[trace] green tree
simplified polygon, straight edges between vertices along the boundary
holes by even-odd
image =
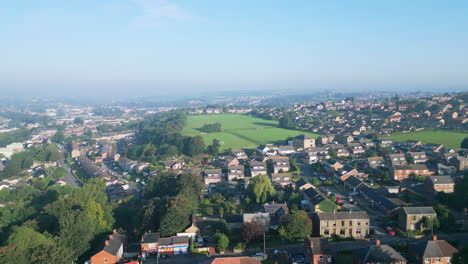
[[[295,128],[294,117],[294,113],[292,112],[287,112],[280,118],[279,123],[279,127],[288,129],[292,129]]]
[[[60,160],[63,159],[63,155],[58,150],[56,151],[51,152],[48,158],[49,161],[55,162]]]
[[[202,137],[200,136],[195,136],[191,138],[190,137],[187,153],[188,155],[194,157],[192,156],[197,156],[197,155],[202,153],[205,147],[205,144]]]
[[[461,144],[461,148],[465,148],[468,149],[468,137],[466,137],[462,140]]]
[[[229,246],[229,241],[228,237],[225,234],[219,233],[217,235],[216,233],[217,241],[217,247],[218,251],[222,252],[223,251]]]
[[[279,228],[281,228],[280,234],[285,238],[289,240],[295,240],[302,239],[307,236],[311,234],[312,230],[312,223],[309,217],[305,211],[298,211],[290,216],[287,223]]]
[[[84,123],[84,119],[80,117],[76,117],[74,120],[74,123],[77,124],[83,125]]]
[[[314,177],[312,180],[312,184],[315,186],[319,186],[321,184],[317,177]]]
[[[242,241],[247,245],[252,241],[260,237],[265,231],[263,226],[261,222],[255,221],[249,221],[251,222],[246,222],[242,225],[241,230],[240,236]]]
[[[252,177],[249,182],[249,184],[247,188],[247,192],[251,198],[253,200],[257,203],[263,203],[267,201],[272,198],[275,194],[276,193],[274,187],[269,178],[265,175],[257,175],[259,176]]]

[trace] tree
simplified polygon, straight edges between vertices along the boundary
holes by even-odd
[[[321,184],[317,177],[314,177],[312,180],[312,184],[315,186],[319,186]]]
[[[219,233],[216,234],[217,240],[217,247],[218,251],[222,252],[223,251],[229,246],[229,240],[228,238],[225,234]]]
[[[253,200],[257,203],[263,203],[267,201],[272,198],[275,194],[276,193],[274,187],[269,178],[265,175],[257,175],[259,176],[252,177],[249,182],[249,184],[247,188],[247,192],[251,198]]]
[[[468,148],[468,137],[465,137],[461,143],[461,148]]]
[[[212,145],[209,145],[207,149],[208,154],[213,155],[215,155],[219,153],[220,143],[220,142],[217,138],[213,139]]]
[[[279,123],[279,127],[289,129],[295,128],[294,117],[294,113],[292,112],[287,112],[280,118]]]
[[[263,226],[261,222],[255,221],[251,221],[243,224],[241,228],[241,232],[240,236],[242,241],[247,245],[253,240],[259,238],[265,231]]]
[[[60,151],[56,150],[58,151],[55,151],[51,152],[48,158],[49,161],[55,162],[60,160],[63,159],[63,156]]]
[[[200,136],[195,136],[189,139],[189,143],[187,151],[187,155],[192,156],[196,156],[201,153],[202,153],[205,147],[205,144],[202,137]]]
[[[280,234],[285,238],[289,240],[295,240],[302,239],[307,236],[312,232],[312,224],[311,220],[305,211],[298,211],[290,216],[287,223],[281,227]]]
[[[53,137],[50,139],[54,142],[61,143],[65,141],[65,136],[64,136],[62,131],[57,131]]]
[[[84,123],[84,122],[83,118],[79,117],[77,117],[74,119],[74,123],[77,124],[83,125]]]

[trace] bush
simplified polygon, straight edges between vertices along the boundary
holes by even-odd
[[[236,250],[242,250],[246,248],[246,245],[244,243],[240,242],[238,242],[236,246],[233,248]]]

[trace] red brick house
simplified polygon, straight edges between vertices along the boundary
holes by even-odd
[[[408,252],[409,257],[413,260],[418,264],[428,264],[432,263],[445,264],[451,263],[453,256],[458,250],[454,247],[444,240],[438,240],[435,235],[432,240],[421,242],[414,244],[410,244]]]
[[[333,264],[333,256],[331,251],[329,247],[328,240],[325,238],[314,238],[306,237],[304,243],[304,254],[307,259],[307,263],[312,264]]]
[[[109,237],[107,241],[106,239],[102,245],[103,249],[93,256],[91,258],[91,264],[111,264],[118,263],[122,256],[124,251],[124,247],[126,243],[126,240],[124,236],[120,234],[114,229],[112,234]]]
[[[404,179],[410,178],[410,175],[414,174],[418,176],[429,176],[433,174],[433,172],[429,171],[428,167],[426,165],[422,164],[413,164],[411,165],[394,165],[390,168],[390,172],[393,179],[399,181],[406,180]]]
[[[430,176],[426,178],[424,186],[426,192],[430,194],[434,194],[438,192],[452,193],[454,192],[455,184],[451,176]]]

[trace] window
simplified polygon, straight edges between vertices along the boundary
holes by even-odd
[[[352,226],[353,225],[353,221],[349,221],[349,225]]]
[[[104,258],[104,263],[107,263],[107,258]]]
[[[319,262],[323,262],[323,256],[319,256]]]
[[[336,222],[333,222],[333,226],[336,226]]]
[[[328,262],[331,263],[332,261],[332,257],[328,256]]]
[[[436,263],[439,263],[440,262],[440,258],[436,258]]]
[[[416,220],[416,216],[414,216],[412,218],[414,222]]]
[[[327,227],[328,226],[328,222],[323,222],[323,226]]]
[[[345,225],[345,221],[341,221],[341,226],[344,226]]]
[[[329,230],[327,229],[325,229],[324,232],[325,235],[329,235]]]
[[[451,263],[451,257],[446,257],[446,261],[447,263]]]
[[[356,229],[356,234],[361,234],[361,229],[357,228],[359,229]]]
[[[345,229],[341,229],[340,231],[340,235],[345,235]]]
[[[430,262],[430,258],[425,258],[425,262]]]
[[[361,224],[361,222],[359,221],[357,221],[357,225],[360,226]]]

